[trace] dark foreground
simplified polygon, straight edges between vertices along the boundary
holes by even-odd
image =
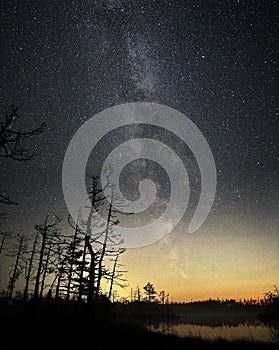
[[[111,313],[103,304],[101,308],[72,308],[56,308],[52,305],[31,304],[18,307],[2,306],[0,313],[1,330],[0,343],[0,349],[3,350],[27,349],[25,350],[58,349],[69,349],[77,350],[84,349],[88,350],[99,349],[119,349],[123,350],[130,349],[152,350],[163,349],[161,350],[189,349],[277,349],[279,344],[269,344],[258,342],[217,340],[213,342],[204,340],[197,338],[180,338],[176,336],[150,332],[134,322],[117,318],[117,315]]]
[[[266,344],[258,342],[234,341],[230,341],[220,340],[213,342],[206,341],[201,339],[187,338],[180,338],[175,336],[149,332],[136,326],[125,324],[104,324],[100,325],[83,323],[72,321],[50,322],[52,323],[43,322],[36,324],[32,322],[25,323],[23,319],[22,322],[6,322],[4,328],[1,338],[1,349],[5,350],[16,349],[37,349],[84,349],[139,349],[144,350],[167,349],[171,350],[176,349],[258,349],[278,349],[278,344]]]

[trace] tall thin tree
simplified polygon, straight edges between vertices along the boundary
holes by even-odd
[[[38,230],[37,232],[34,241],[32,249],[30,258],[27,272],[26,277],[26,281],[24,290],[24,294],[23,299],[26,301],[28,298],[28,292],[30,280],[32,269],[33,261],[36,249],[37,242],[39,234]]]
[[[38,232],[42,235],[42,241],[40,251],[39,260],[36,277],[33,297],[35,300],[39,299],[40,282],[43,264],[43,262],[45,251],[47,241],[47,237],[61,220],[60,218],[56,217],[54,217],[54,222],[50,223],[48,222],[49,220],[49,215],[47,215],[42,225],[36,225],[35,227]]]
[[[8,298],[10,298],[11,300],[13,293],[14,289],[16,280],[17,280],[19,273],[18,269],[19,265],[19,261],[22,250],[24,237],[22,236],[20,239],[19,246],[16,258],[16,260],[11,278],[10,279],[8,289]]]

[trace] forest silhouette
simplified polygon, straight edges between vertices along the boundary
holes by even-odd
[[[120,262],[120,257],[125,251],[121,238],[115,229],[124,214],[119,210],[114,210],[114,204],[122,205],[114,192],[114,186],[110,181],[111,169],[107,169],[106,184],[102,189],[98,175],[89,174],[87,180],[88,192],[91,203],[86,219],[80,212],[74,220],[69,216],[66,220],[68,229],[61,230],[61,224],[66,221],[56,214],[46,214],[41,223],[35,223],[33,236],[16,235],[11,232],[1,231],[0,254],[6,256],[12,263],[4,268],[9,277],[7,288],[1,292],[0,305],[2,334],[1,338],[2,348],[6,350],[18,348],[35,349],[75,349],[82,346],[101,349],[110,349],[116,346],[123,348],[155,349],[180,349],[184,348],[233,349],[243,347],[257,349],[276,348],[279,334],[275,334],[274,342],[269,344],[256,341],[235,340],[227,341],[219,338],[213,342],[201,338],[187,337],[183,338],[173,335],[166,335],[149,331],[148,325],[163,322],[170,323],[184,320],[201,324],[221,325],[231,319],[231,324],[247,319],[270,323],[278,330],[278,314],[279,296],[278,289],[266,292],[260,300],[211,299],[186,303],[171,302],[169,294],[166,290],[157,291],[151,280],[143,286],[134,286],[128,299],[118,296],[115,289],[127,288],[128,284],[125,267]],[[20,131],[15,127],[19,116],[17,107],[11,106],[1,123],[0,142],[0,150],[2,157],[15,161],[31,161],[35,154],[25,147],[26,141],[43,132],[45,124],[32,130]],[[12,199],[6,194],[0,196],[0,202],[5,206],[17,205],[18,199]],[[100,227],[99,214],[105,219],[106,224]],[[105,188],[110,194],[110,198],[104,195]]]

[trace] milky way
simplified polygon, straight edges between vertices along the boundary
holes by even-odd
[[[157,102],[179,110],[189,117],[201,130],[208,142],[214,155],[218,174],[218,187],[213,211],[218,216],[236,212],[242,219],[258,217],[274,222],[278,208],[278,122],[276,77],[278,56],[275,29],[276,1],[255,4],[239,1],[225,1],[214,4],[210,2],[144,1],[139,4],[127,1],[91,1],[51,2],[46,5],[31,1],[25,4],[19,1],[11,1],[1,5],[1,109],[2,113],[12,102],[21,106],[21,112],[29,117],[21,122],[27,126],[34,126],[45,120],[48,125],[47,131],[29,144],[38,154],[37,158],[26,164],[17,164],[1,161],[1,189],[20,202],[19,207],[9,208],[7,216],[7,225],[11,228],[28,230],[48,212],[56,212],[67,215],[61,187],[61,172],[64,154],[72,136],[84,121],[105,108],[126,102],[141,101]],[[108,151],[131,136],[154,137],[163,140],[180,155],[190,171],[194,194],[198,189],[198,175],[189,150],[173,136],[161,130],[145,128],[119,129],[116,134],[104,139],[92,163],[97,170]],[[131,183],[132,193],[141,177],[155,167],[142,169],[142,175],[135,174],[135,183]],[[158,178],[162,190],[166,190]]]

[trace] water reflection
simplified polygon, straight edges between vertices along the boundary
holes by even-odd
[[[247,340],[251,341],[274,342],[274,328],[259,322],[255,323],[245,323],[237,325],[208,326],[206,325],[198,325],[186,323],[168,323],[164,322],[164,323],[149,325],[148,329],[154,332],[160,332],[166,334],[173,334],[180,337],[195,337],[204,339],[213,340],[220,338],[228,340]]]

